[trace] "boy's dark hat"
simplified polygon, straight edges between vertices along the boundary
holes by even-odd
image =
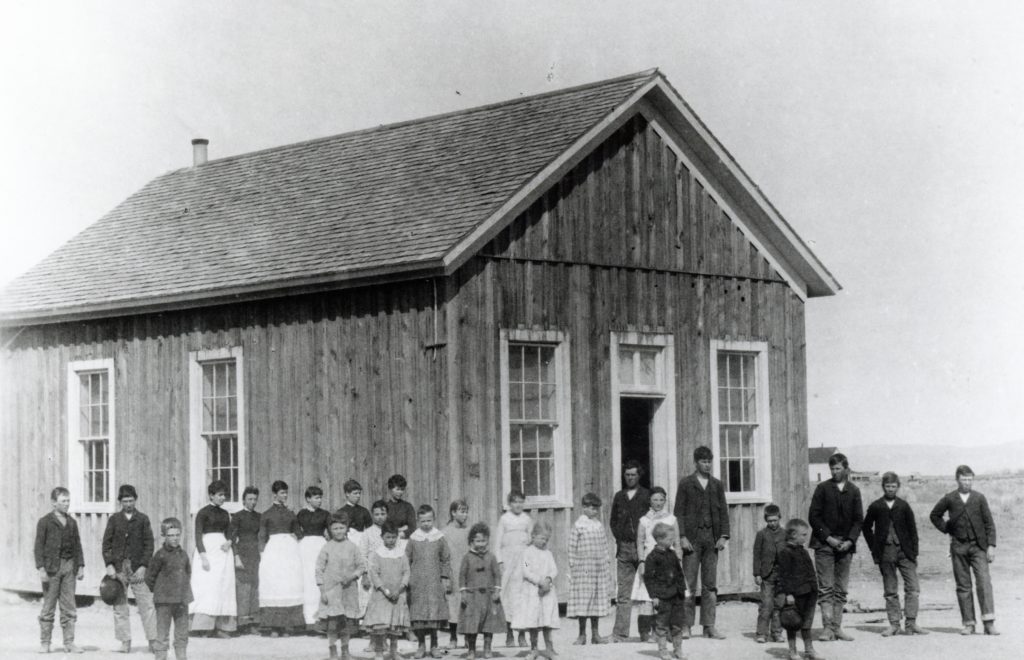
[[[102,579],[99,589],[101,601],[109,605],[113,605],[121,599],[124,594],[124,585],[119,579],[105,575]]]
[[[803,623],[801,615],[794,605],[786,604],[780,611],[780,622],[783,628],[788,631],[796,631],[800,629]]]

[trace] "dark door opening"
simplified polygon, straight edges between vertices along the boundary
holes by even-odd
[[[660,403],[659,399],[632,397],[620,397],[620,426],[621,460],[623,467],[629,460],[635,460],[644,468],[640,484],[650,489],[652,468],[651,462],[652,426],[656,409]]]

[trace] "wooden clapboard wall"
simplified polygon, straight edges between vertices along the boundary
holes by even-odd
[[[66,368],[71,360],[114,358],[117,483],[133,483],[140,493],[139,508],[149,515],[157,532],[159,519],[171,515],[188,518],[189,351],[241,345],[244,358],[249,482],[262,490],[260,507],[269,506],[271,481],[282,478],[291,485],[291,507],[300,508],[306,485],[321,485],[327,506],[343,504],[342,482],[355,477],[365,486],[364,505],[384,495],[386,478],[397,471],[409,477],[409,499],[447,509],[451,458],[444,441],[447,423],[443,349],[424,349],[435,335],[434,282],[422,281],[294,298],[177,312],[25,329],[0,356],[0,440],[4,449],[0,519],[15,555],[0,565],[0,586],[38,590],[32,555],[36,519],[50,509],[48,494],[52,486],[67,483]],[[102,573],[100,542],[108,514],[80,514],[88,577],[79,592],[94,594]],[[186,546],[191,550],[190,530],[186,530]]]
[[[805,515],[807,498],[804,304],[746,238],[703,186],[641,116],[636,116],[582,162],[457,273],[450,298],[451,404],[453,444],[464,450],[468,476],[466,489],[489,508],[499,507],[507,485],[493,486],[501,481],[498,373],[499,331],[504,328],[556,329],[565,332],[571,344],[574,503],[587,491],[596,491],[609,502],[619,483],[610,483],[611,441],[610,333],[614,331],[648,331],[675,335],[677,447],[680,476],[693,470],[692,449],[711,442],[709,350],[711,339],[755,340],[768,342],[774,499],[787,515]],[[719,567],[721,591],[755,590],[749,565],[754,535],[762,522],[762,505],[731,506],[732,542]],[[563,540],[579,508],[542,513],[556,523],[555,538]],[[565,567],[564,545],[555,544],[556,556]],[[673,499],[676,484],[665,484]]]

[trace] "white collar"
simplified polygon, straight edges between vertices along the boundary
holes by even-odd
[[[602,527],[602,523],[596,519],[592,519],[585,515],[581,515],[575,522],[575,526],[580,528],[595,527]]]
[[[396,543],[395,547],[390,549],[383,545],[381,545],[375,549],[375,553],[382,558],[399,558],[405,556],[405,552]]]
[[[658,520],[667,517],[671,514],[663,508],[661,511],[656,512],[652,509],[648,510],[648,511],[645,515],[645,517],[651,520]]]
[[[883,500],[889,509],[893,508],[896,501],[895,498],[891,500],[885,499],[883,499]]]
[[[966,493],[962,493],[958,491],[957,491],[962,501],[965,503],[968,501],[969,496],[971,492]]]
[[[444,537],[443,533],[435,527],[429,532],[424,532],[418,528],[409,536],[409,540],[422,541],[435,541]]]

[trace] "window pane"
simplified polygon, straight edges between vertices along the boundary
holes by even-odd
[[[104,372],[99,374],[100,378],[100,402],[106,405],[109,401],[109,395],[108,374]]]
[[[623,385],[632,385],[634,381],[634,351],[630,349],[626,349],[620,348],[618,368],[619,372],[619,382]]]
[[[202,396],[205,397],[209,397],[214,396],[214,364],[202,364],[203,375]]]
[[[79,432],[78,433],[80,437],[88,437],[91,430],[91,406],[80,406]]]
[[[219,363],[215,365],[214,389],[216,396],[221,397],[227,395],[226,379],[227,365],[224,363]]]
[[[556,381],[555,368],[555,351],[553,346],[544,346],[539,349],[541,369],[540,375],[542,382],[549,383],[553,383]]]
[[[740,439],[738,429],[729,429],[728,436],[728,441],[727,445],[728,449],[726,455],[730,457],[736,457],[741,455],[740,446]]]
[[[524,406],[523,419],[541,419],[540,412],[540,385],[535,383],[527,383],[524,387]]]
[[[538,461],[539,473],[539,485],[538,483],[539,494],[546,495],[554,495],[554,483],[555,477],[554,475],[555,461],[552,459]]]
[[[234,397],[228,399],[228,425],[227,430],[233,431],[237,431],[238,426],[237,419],[237,399]]]
[[[233,361],[225,364],[225,379],[226,385],[225,387],[227,395],[231,396],[235,396],[237,391],[236,386],[236,363]]]
[[[656,353],[651,351],[641,351],[639,354],[639,371],[637,379],[639,384],[652,389],[657,388],[656,363]]]
[[[80,374],[79,379],[80,384],[79,395],[79,407],[86,407],[90,405],[90,374]]]
[[[227,430],[227,400],[222,398],[214,399],[214,431],[223,431]]]
[[[541,413],[540,417],[543,419],[555,419],[557,416],[557,408],[556,389],[554,384],[545,384],[541,386]]]
[[[510,345],[509,350],[509,384],[520,383],[523,381],[523,346]]]
[[[521,450],[521,456],[524,458],[531,458],[536,457],[537,449],[537,427],[524,427],[522,431]]]
[[[523,489],[522,467],[522,463],[518,460],[513,459],[511,462],[511,484],[512,488]]]
[[[756,388],[756,380],[755,357],[754,355],[742,355],[743,365],[743,386],[752,389]]]
[[[534,496],[538,495],[538,483],[536,465],[536,460],[523,460],[523,486],[524,494],[528,496]]]
[[[524,347],[524,359],[523,368],[524,382],[535,383],[539,381],[538,348],[534,346]]]
[[[102,435],[102,411],[101,406],[91,406],[90,420],[91,422],[88,432],[90,437],[98,437]]]
[[[213,421],[214,419],[214,413],[213,408],[215,399],[203,399],[203,413],[202,428],[203,432],[211,432],[215,430]]]
[[[728,363],[728,353],[723,352],[719,352],[718,355],[717,365],[718,369],[718,375],[717,380],[719,388],[727,387],[728,383],[727,369]]]
[[[553,436],[553,428],[549,426],[539,426],[537,429],[537,455],[541,458],[552,458],[554,449]]]
[[[728,386],[732,388],[740,387],[741,383],[741,366],[737,355],[732,354],[728,354]]]
[[[742,490],[740,471],[740,462],[735,460],[730,460],[728,463],[728,471],[727,469],[728,479],[727,490],[731,492],[741,492]]]
[[[745,459],[741,463],[743,490],[746,491],[753,491],[757,489],[754,483],[753,464],[753,459]]]
[[[510,383],[509,388],[509,409],[510,419],[523,419],[523,385],[520,383]]]
[[[744,405],[746,412],[745,421],[754,422],[757,420],[756,390],[751,389],[749,390],[745,390],[745,400]]]

